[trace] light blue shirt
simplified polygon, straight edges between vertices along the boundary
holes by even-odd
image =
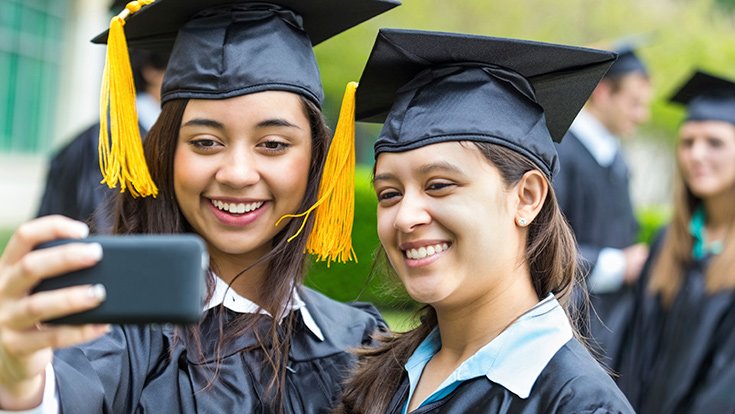
[[[528,312],[519,318],[490,342],[461,364],[427,399],[422,402],[421,406],[440,400],[448,395],[465,381],[484,376],[492,382],[500,385],[519,397],[524,399],[528,397],[537,378],[559,349],[573,337],[573,331],[565,312],[553,295],[550,295]],[[434,329],[417,348],[405,365],[409,380],[409,393],[402,413],[407,413],[409,403],[424,369],[428,362],[441,349],[441,339],[438,329]]]

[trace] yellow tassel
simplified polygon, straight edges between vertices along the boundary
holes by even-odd
[[[350,82],[346,88],[336,128],[326,159],[316,203],[303,213],[294,215],[284,215],[276,225],[285,218],[303,217],[303,222],[297,233],[289,238],[289,242],[301,233],[310,214],[315,210],[314,228],[306,244],[306,251],[316,256],[317,261],[326,261],[328,266],[334,261],[345,262],[349,260],[357,260],[352,244],[352,232],[354,213],[355,134],[354,120],[355,116],[355,98],[357,82]]]
[[[155,0],[131,1],[120,14],[112,18],[109,29],[107,55],[104,69],[101,89],[100,104],[99,164],[103,178],[101,182],[114,189],[119,182],[121,193],[127,189],[134,197],[157,196],[158,190],[149,173],[144,154],[138,124],[135,89],[124,30],[125,18],[139,10],[143,6],[151,3]],[[108,110],[110,136],[108,137]]]

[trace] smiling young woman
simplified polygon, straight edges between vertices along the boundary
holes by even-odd
[[[735,208],[735,83],[730,80],[698,71],[676,92],[671,101],[687,105],[687,117],[680,127],[676,151],[677,165],[674,185],[673,220],[658,237],[652,248],[652,254],[641,276],[635,318],[620,361],[618,383],[636,409],[648,413],[695,413],[732,411],[735,402],[732,391],[735,387],[735,370],[731,361],[735,350]]]
[[[378,235],[391,269],[414,299],[426,305],[418,328],[385,339],[379,348],[364,350],[360,365],[349,381],[338,412],[361,413],[508,413],[633,412],[622,394],[577,338],[568,316],[569,295],[576,279],[576,247],[570,230],[559,210],[550,182],[559,165],[553,141],[560,138],[615,57],[612,53],[550,44],[458,34],[382,29],[361,79],[357,99],[357,119],[385,122],[375,146],[376,158],[374,185],[378,201]]]
[[[208,293],[198,326],[138,325],[48,327],[40,322],[98,306],[104,299],[104,289],[85,287],[30,294],[36,281],[95,265],[103,254],[98,245],[74,244],[33,251],[35,245],[58,238],[83,238],[89,230],[83,224],[60,217],[45,217],[21,226],[0,259],[0,409],[34,409],[38,412],[109,413],[151,412],[160,413],[310,413],[327,411],[336,402],[346,373],[356,360],[349,349],[371,343],[371,334],[385,326],[372,305],[341,304],[303,286],[307,257],[305,252],[314,230],[324,229],[312,215],[305,218],[291,216],[311,209],[321,197],[321,181],[334,147],[320,109],[324,96],[312,45],[400,4],[393,0],[256,1],[142,0],[130,3],[125,12],[113,19],[109,36],[108,65],[102,99],[110,98],[111,147],[106,136],[107,106],[102,112],[101,166],[106,183],[118,182],[126,191],[116,201],[115,234],[197,233],[206,243],[209,252]],[[140,139],[125,128],[137,125],[119,99],[125,95],[125,62],[116,61],[127,35],[131,47],[172,49],[162,88],[162,113],[144,141],[140,158],[135,156]],[[316,215],[324,211],[319,203]]]

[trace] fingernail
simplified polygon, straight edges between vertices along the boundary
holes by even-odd
[[[104,301],[106,298],[106,288],[101,284],[95,284],[89,288],[88,294],[90,298],[94,299],[100,302]]]
[[[103,255],[103,249],[100,243],[89,243],[86,248],[87,248],[87,253],[90,259],[93,260],[98,261],[102,259]]]
[[[73,223],[76,227],[75,233],[76,232],[78,237],[81,238],[86,238],[89,234],[89,228],[87,224],[82,222],[77,222]]]

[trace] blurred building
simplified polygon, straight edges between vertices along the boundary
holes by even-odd
[[[104,28],[109,20],[109,0],[0,0],[0,192],[3,201],[0,205],[0,227],[11,227],[35,215],[45,174],[46,162],[53,151],[98,117],[98,96],[105,49],[88,41]]]

